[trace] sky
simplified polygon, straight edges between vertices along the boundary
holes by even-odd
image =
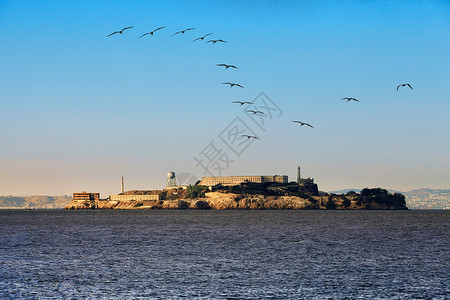
[[[378,187],[406,191],[417,188],[450,188],[450,1],[91,1],[18,1],[0,0],[0,110],[0,195],[68,195],[81,191],[100,192],[102,198],[120,192],[120,178],[124,176],[126,190],[164,188],[169,170],[176,172],[179,184],[204,176],[258,175],[288,175],[291,181],[296,179],[297,165],[301,166],[302,177],[313,177],[322,192],[350,188]],[[138,37],[161,26],[167,26],[151,36]],[[127,26],[135,26],[120,34],[106,36]],[[218,67],[219,63],[234,64],[238,69]],[[300,126],[292,120],[307,122],[315,127]],[[222,39],[228,43],[204,43],[211,39]],[[227,86],[224,82],[240,83],[244,88]],[[248,101],[254,104],[240,106],[232,101]],[[196,29],[172,36],[175,32],[191,27]],[[410,83],[414,90],[404,87],[396,88],[401,83]],[[208,33],[213,33],[202,41],[191,41]],[[340,100],[344,97],[356,97],[360,102]],[[259,110],[265,113],[252,115],[246,110]],[[259,140],[245,138],[244,134],[257,136]]]

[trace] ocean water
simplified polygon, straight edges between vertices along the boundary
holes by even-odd
[[[176,299],[180,298],[221,299],[450,299],[450,212],[442,211],[190,211],[10,211],[0,211],[0,298],[41,299]]]

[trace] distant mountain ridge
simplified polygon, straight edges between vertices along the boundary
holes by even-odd
[[[387,190],[391,193],[397,192],[401,193],[406,196],[406,201],[408,208],[413,209],[450,209],[450,189],[438,189],[422,188],[418,188],[405,192],[393,190]],[[330,191],[329,193],[339,194],[346,193],[350,191],[360,192],[362,189],[341,189],[343,190]]]
[[[71,202],[72,198],[71,196],[56,196],[36,195],[31,196],[0,196],[0,208],[5,209],[9,208],[14,209],[56,209],[63,208]]]

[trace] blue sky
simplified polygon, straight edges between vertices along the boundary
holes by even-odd
[[[250,1],[38,1],[4,1],[0,1],[1,79],[0,102],[2,113],[0,120],[0,195],[69,194],[82,190],[101,192],[103,196],[120,191],[120,176],[125,176],[127,189],[163,188],[167,171],[191,173],[198,177],[205,176],[193,159],[212,141],[233,161],[221,175],[285,174],[295,179],[296,165],[301,164],[303,176],[312,176],[324,191],[346,188],[380,187],[404,190],[423,187],[450,188],[450,101],[448,86],[450,79],[450,3],[446,1]],[[264,132],[248,117],[243,108],[231,103],[236,100],[252,101],[261,92],[265,92],[282,111],[282,116],[271,119]],[[241,118],[259,137],[238,157],[217,136],[237,117]],[[228,40],[226,44],[190,43],[193,39],[213,31],[211,38]],[[217,62],[238,65],[237,71],[216,67]],[[227,81],[241,83],[245,88],[229,88],[221,83]],[[292,120],[301,120],[312,124],[315,128],[298,127]],[[140,35],[166,25],[153,36],[137,39]],[[135,26],[121,35],[105,36],[127,26]],[[410,82],[415,91],[403,88],[396,92],[397,84]],[[171,38],[172,33],[189,27],[198,28]],[[342,97],[360,98],[360,103],[340,101]]]

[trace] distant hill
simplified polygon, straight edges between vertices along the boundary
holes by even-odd
[[[358,193],[362,190],[360,189],[356,189],[348,188],[350,189],[345,189],[332,191],[328,191],[328,193],[337,194],[345,194],[351,191],[353,191]]]
[[[15,209],[31,209],[29,208],[38,209],[54,209],[63,208],[71,202],[72,198],[71,196],[54,196],[36,195],[34,196],[0,196],[0,208],[4,209],[8,208]]]
[[[402,193],[405,195],[407,204],[408,207],[414,209],[450,209],[450,189],[433,189],[422,188],[418,189],[412,190]]]
[[[397,192],[401,193],[406,196],[406,201],[408,208],[413,209],[450,209],[450,189],[439,189],[419,188],[421,189],[416,189],[405,192],[392,190],[387,190],[391,193]],[[362,189],[343,189],[341,190],[331,191],[328,193],[340,194],[344,194],[350,191],[360,192]]]

